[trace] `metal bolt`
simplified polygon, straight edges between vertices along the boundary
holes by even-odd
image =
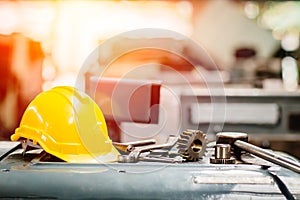
[[[216,144],[215,149],[215,157],[210,158],[210,162],[214,164],[233,164],[235,163],[235,159],[231,157],[231,145],[229,144]]]
[[[218,159],[229,159],[231,156],[231,146],[228,144],[217,144],[215,150],[215,158]]]

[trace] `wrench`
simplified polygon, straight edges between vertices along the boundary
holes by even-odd
[[[173,162],[177,162],[178,159],[163,157],[156,158],[144,157],[140,157],[140,155],[141,153],[156,149],[166,148],[170,148],[174,146],[178,139],[178,137],[173,135],[170,135],[168,139],[167,143],[161,144],[156,144],[138,147],[136,147],[131,151],[129,155],[123,155],[119,156],[119,162],[126,163],[134,163],[138,161],[138,160],[157,161]]]
[[[156,140],[154,139],[150,139],[146,140],[136,141],[131,142],[121,143],[117,142],[113,142],[113,145],[120,150],[126,152],[130,152],[134,150],[136,146],[142,146],[146,145],[155,144],[156,142]]]
[[[179,156],[174,158],[166,157],[150,157],[144,156],[146,157],[139,157],[139,160],[143,161],[158,162],[176,163],[184,161],[183,160],[183,158]]]

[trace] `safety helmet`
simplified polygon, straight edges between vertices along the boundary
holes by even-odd
[[[75,163],[105,163],[117,161],[119,153],[112,144],[108,134],[104,117],[100,109],[94,101],[86,94],[72,87],[64,86],[60,86],[51,89],[40,94],[29,104],[22,117],[19,127],[11,137],[12,142],[23,138],[31,140],[34,144],[38,144],[47,152],[65,161]]]

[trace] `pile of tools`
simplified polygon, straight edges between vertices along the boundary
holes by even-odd
[[[140,161],[163,162],[175,163],[188,162],[194,162],[205,163],[203,162],[198,162],[208,158],[209,163],[214,164],[239,164],[243,163],[260,165],[265,167],[269,167],[275,164],[291,170],[300,174],[300,163],[296,160],[289,157],[285,157],[278,154],[271,150],[264,149],[248,143],[248,134],[239,132],[221,132],[216,134],[216,140],[208,142],[207,135],[199,130],[185,130],[178,136],[170,135],[166,143],[162,144],[154,144],[157,142],[154,139],[138,141],[126,143],[113,143],[115,147],[119,149],[122,153],[119,157],[119,162],[124,163],[134,163]]]

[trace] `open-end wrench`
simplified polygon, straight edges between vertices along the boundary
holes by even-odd
[[[126,163],[134,163],[138,161],[138,160],[153,161],[157,161],[174,162],[178,162],[178,159],[172,158],[166,158],[160,157],[162,158],[140,157],[140,155],[141,153],[156,149],[168,148],[172,148],[174,146],[178,139],[178,137],[173,135],[170,135],[167,142],[168,143],[160,144],[147,145],[145,146],[135,147],[133,151],[131,151],[129,155],[123,155],[119,156],[119,162]]]
[[[133,151],[136,147],[141,146],[149,145],[151,144],[155,144],[156,142],[156,140],[154,139],[149,139],[147,140],[143,140],[130,142],[122,143],[117,142],[113,142],[113,145],[118,149],[125,152],[129,152]]]
[[[179,156],[177,157],[172,158],[168,157],[150,157],[144,156],[146,157],[139,157],[139,159],[137,160],[143,161],[158,162],[174,163],[182,162],[183,160],[183,158]]]

